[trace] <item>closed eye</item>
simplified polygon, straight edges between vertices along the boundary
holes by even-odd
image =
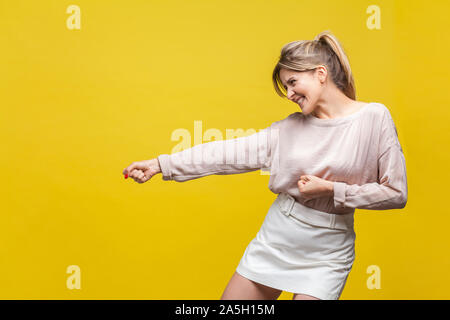
[[[294,84],[292,83],[297,80],[293,79],[291,80],[290,80],[286,83],[290,84]],[[288,89],[286,88],[288,87],[284,86],[285,89]]]

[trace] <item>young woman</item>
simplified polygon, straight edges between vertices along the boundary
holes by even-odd
[[[341,45],[331,32],[324,31],[311,41],[294,41],[285,45],[273,72],[273,82],[277,93],[299,105],[303,112],[296,112],[253,135],[228,140],[208,142],[170,155],[163,154],[154,159],[131,163],[123,172],[139,183],[145,182],[161,171],[163,180],[185,181],[213,174],[235,174],[266,168],[270,169],[269,190],[279,195],[271,206],[259,231],[247,247],[221,299],[277,299],[282,291],[293,292],[293,299],[339,299],[355,258],[354,212],[356,208],[379,210],[404,208],[407,201],[407,182],[405,161],[395,125],[388,109],[381,103],[356,101],[354,81],[348,60]],[[235,154],[246,161],[231,163],[224,158]],[[191,161],[195,155],[208,161]],[[257,154],[258,161],[248,161]]]

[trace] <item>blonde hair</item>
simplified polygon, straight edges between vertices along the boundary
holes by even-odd
[[[318,34],[314,40],[299,40],[288,43],[282,47],[279,60],[274,69],[272,77],[273,82],[276,92],[282,97],[287,97],[286,92],[280,78],[279,73],[280,69],[283,68],[295,71],[308,71],[313,70],[322,65],[326,65],[328,73],[334,83],[345,95],[354,100],[356,99],[356,92],[352,73],[348,59],[341,45],[337,39],[330,31],[326,30]]]

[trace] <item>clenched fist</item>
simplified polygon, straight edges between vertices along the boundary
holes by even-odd
[[[123,171],[125,178],[130,177],[134,179],[137,183],[143,183],[149,180],[156,174],[161,172],[161,170],[158,159],[156,157],[155,159],[139,161],[138,162],[134,162],[125,169]]]
[[[298,186],[300,193],[304,198],[308,200],[316,198],[329,196],[333,196],[334,193],[333,188],[333,182],[311,175],[302,175],[298,182]]]

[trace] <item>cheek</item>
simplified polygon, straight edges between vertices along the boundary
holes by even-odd
[[[320,87],[313,85],[311,85],[305,88],[306,95],[308,96],[308,97],[310,101],[314,101],[318,99],[320,97],[322,89]]]
[[[315,95],[315,91],[318,89],[309,82],[310,81],[305,81],[301,82],[297,82],[295,88],[297,92],[304,94],[307,96],[311,96]]]

